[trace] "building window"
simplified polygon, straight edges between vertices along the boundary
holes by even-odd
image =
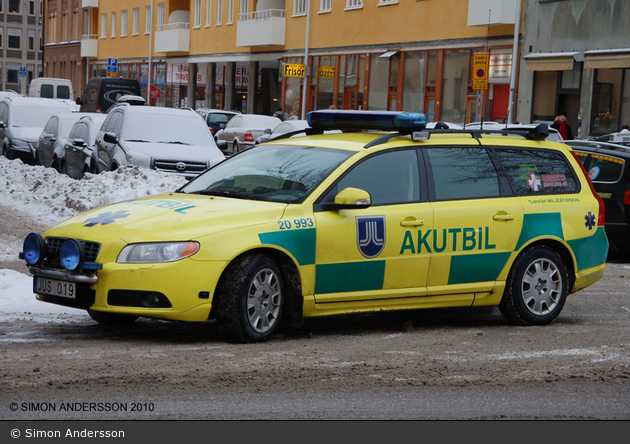
[[[101,33],[100,37],[102,38],[106,38],[107,26],[107,15],[108,14],[104,13],[102,14],[101,15]]]
[[[241,0],[240,5],[240,14],[247,14],[249,11],[249,0]]]
[[[79,27],[79,23],[78,19],[79,15],[78,12],[78,8],[73,9],[73,40],[76,41],[78,40]]]
[[[9,0],[8,3],[8,12],[10,13],[17,14],[22,14],[21,5],[22,4],[21,0]],[[19,66],[18,69],[19,71]]]
[[[111,33],[111,37],[113,38],[116,37],[116,29],[117,13],[112,11]]]
[[[121,34],[120,32],[121,37],[123,37],[127,36],[128,20],[128,11],[124,9],[121,13]]]
[[[222,24],[222,12],[223,0],[217,0],[217,23],[216,21],[217,26]]]
[[[346,0],[346,9],[353,9],[362,8],[363,6],[363,0]]]
[[[145,34],[149,34],[151,32],[152,28],[152,11],[151,6],[146,6],[145,13]]]
[[[18,63],[7,63],[7,83],[10,84],[18,84],[19,82],[19,70],[21,65]]]
[[[332,0],[320,0],[320,12],[331,12],[332,8]]]
[[[228,19],[227,24],[232,24],[233,22],[234,2],[234,0],[228,0]]]
[[[31,16],[35,16],[36,13],[35,8],[35,0],[29,0],[28,9],[28,15]]]
[[[395,4],[399,3],[399,0],[379,0],[378,6],[385,5]]]
[[[211,2],[212,4],[211,0],[206,0],[206,21],[205,26],[207,27],[211,26]]]
[[[158,29],[162,29],[162,28],[165,23],[165,3],[160,3],[159,5],[158,3],[157,20],[157,25]]]
[[[18,28],[7,28],[8,40],[8,49],[12,49],[19,50],[21,49],[21,38],[22,30]]]
[[[4,12],[3,3],[4,5],[4,0],[0,0],[0,13]],[[0,83],[0,88],[1,86],[1,81]]]
[[[194,18],[193,27],[198,29],[201,25],[201,0],[195,0],[194,3]]]
[[[133,11],[133,28],[132,33],[133,35],[137,35],[139,34],[140,22],[140,8],[134,8]]]
[[[307,11],[308,0],[294,0],[293,5],[293,16],[306,15]]]
[[[28,51],[34,51],[35,49],[35,30],[31,29],[29,29],[28,32]]]
[[[4,28],[2,27],[0,27],[0,48],[3,48],[3,34]],[[1,88],[1,84],[0,86]],[[1,3],[1,0],[0,1]]]

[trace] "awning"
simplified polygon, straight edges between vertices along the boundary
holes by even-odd
[[[597,69],[620,68],[630,68],[630,48],[626,48],[624,49],[599,50],[585,51],[585,62],[584,67],[587,68]]]
[[[575,61],[584,61],[584,52],[558,52],[556,53],[534,53],[526,55],[524,58],[526,62],[526,69],[530,71],[563,71],[572,70]]]
[[[394,55],[399,53],[401,51],[397,49],[398,50],[389,50],[379,56],[379,58],[390,58]]]

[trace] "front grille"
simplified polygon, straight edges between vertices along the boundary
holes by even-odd
[[[107,300],[108,305],[113,306],[137,307],[160,308],[170,308],[173,306],[164,294],[157,292],[127,290],[109,290]],[[149,295],[157,298],[157,303],[150,304],[146,302]]]
[[[167,160],[161,159],[159,160],[155,160],[154,163],[155,169],[160,171],[174,173],[192,175],[197,175],[203,172],[208,168],[205,162],[184,161],[172,160]],[[185,167],[182,169],[178,169],[178,164]]]
[[[45,240],[48,248],[48,252],[46,260],[46,265],[58,268],[61,268],[60,255],[60,251],[64,242],[68,239],[65,238],[47,237]],[[86,253],[86,262],[95,262],[100,250],[101,244],[99,243],[89,241],[79,240],[83,247]]]

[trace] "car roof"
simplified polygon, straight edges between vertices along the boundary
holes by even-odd
[[[126,113],[141,114],[164,115],[183,115],[187,114],[199,118],[197,113],[196,113],[190,108],[174,108],[168,107],[146,106],[133,106],[127,103],[121,103],[119,104],[113,105],[109,112],[113,112],[115,110],[122,110]]]
[[[13,106],[37,106],[52,107],[66,110],[69,112],[71,112],[66,105],[61,101],[56,99],[33,97],[18,96],[14,97],[13,95],[2,98],[2,102],[9,103]]]

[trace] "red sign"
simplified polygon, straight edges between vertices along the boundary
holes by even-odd
[[[159,98],[161,90],[154,85],[151,85],[150,92],[150,98]]]

